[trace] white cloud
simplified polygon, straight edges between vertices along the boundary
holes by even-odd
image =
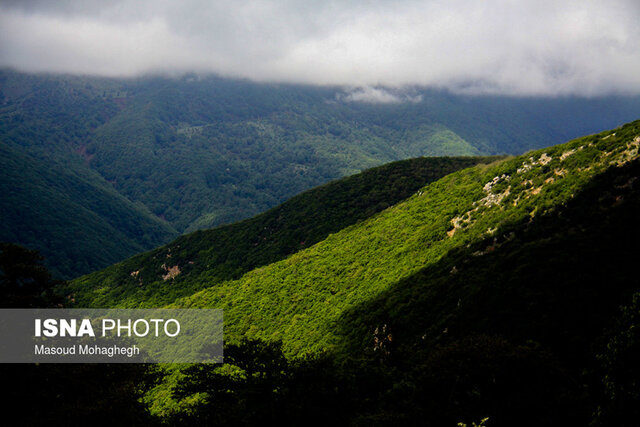
[[[345,93],[339,94],[336,96],[338,100],[348,102],[357,102],[377,104],[387,104],[408,102],[415,103],[422,101],[422,95],[412,95],[399,90],[393,91],[387,88],[377,87],[365,86],[361,87],[348,89]]]
[[[546,0],[490,0],[406,1],[390,2],[378,0],[311,2],[296,0],[240,0],[231,2],[147,0],[122,0],[110,2],[5,1],[0,7],[0,65],[31,71],[48,71],[127,76],[150,72],[210,72],[259,80],[355,86],[345,99],[372,102],[394,102],[399,93],[380,89],[384,86],[427,85],[473,93],[538,94],[567,94],[640,93],[640,4],[635,0],[569,0],[561,2]]]

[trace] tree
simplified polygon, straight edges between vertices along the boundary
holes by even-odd
[[[28,249],[12,243],[0,243],[0,290],[1,306],[7,308],[42,308],[60,306],[62,300],[54,295],[53,288],[62,282],[54,280],[49,272],[42,264],[43,258],[37,251]]]
[[[598,356],[603,372],[602,383],[604,387],[602,398],[595,414],[593,425],[604,425],[631,426],[637,425],[640,415],[640,368],[637,363],[640,358],[640,291],[633,295],[631,304],[623,307],[615,329],[603,353]]]
[[[174,396],[180,399],[190,396],[200,395],[200,405],[190,414],[181,413],[173,423],[198,424],[207,425],[270,424],[277,421],[282,412],[277,409],[285,403],[282,398],[289,369],[288,363],[282,351],[282,345],[278,342],[266,342],[258,340],[245,339],[238,344],[226,345],[224,350],[225,364],[221,366],[216,364],[201,364],[193,365],[186,370],[186,376],[174,390]]]

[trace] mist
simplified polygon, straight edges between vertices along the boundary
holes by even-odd
[[[350,100],[381,102],[411,101],[379,87],[396,88],[415,85],[443,88],[460,93],[528,96],[533,95],[577,95],[640,94],[640,4],[634,0],[592,1],[519,1],[497,0],[482,2],[466,0],[434,1],[334,1],[313,3],[304,1],[236,1],[232,2],[123,0],[108,2],[3,1],[0,5],[0,66],[31,72],[50,72],[124,77],[154,73],[177,74],[188,72],[205,73],[263,81],[346,86],[359,89],[349,92]]]

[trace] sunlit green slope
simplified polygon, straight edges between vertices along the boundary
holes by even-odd
[[[626,395],[624,379],[607,376],[616,368],[628,373],[635,335],[627,333],[622,341],[610,341],[620,315],[619,307],[629,305],[640,286],[635,273],[640,209],[640,124],[639,120],[620,128],[521,156],[473,166],[411,191],[412,195],[381,211],[380,196],[369,199],[376,212],[328,233],[309,240],[310,247],[288,247],[293,253],[277,250],[277,242],[295,242],[295,231],[307,224],[329,222],[330,216],[318,215],[318,206],[332,206],[342,212],[358,213],[357,204],[342,204],[327,195],[364,193],[347,191],[373,179],[365,174],[308,192],[277,209],[235,226],[255,233],[266,218],[288,220],[264,234],[238,234],[226,241],[214,230],[185,237],[158,251],[144,255],[72,283],[75,299],[81,305],[137,304],[172,299],[184,289],[207,288],[171,303],[172,307],[216,307],[225,309],[226,344],[232,346],[246,336],[264,342],[282,341],[289,364],[272,390],[284,406],[294,407],[300,394],[310,408],[323,397],[340,409],[334,418],[357,420],[367,425],[398,419],[446,425],[490,417],[496,425],[586,425],[595,417],[618,417],[617,405],[601,392],[603,382]],[[175,394],[188,379],[178,369],[144,398],[153,413],[168,421],[214,411],[217,393],[212,399]],[[260,358],[260,344],[243,344],[247,358],[258,365],[234,366],[233,358],[221,367],[196,369],[224,374],[233,371],[240,405],[246,389],[254,390],[248,373],[267,369]],[[158,275],[171,273],[172,262],[208,259],[212,264],[201,263],[197,275],[185,268],[153,290]],[[255,240],[242,241],[248,235],[273,238],[261,254],[250,249]],[[392,163],[392,183],[408,173],[409,162]],[[137,280],[139,290],[152,289],[146,302],[142,293],[130,292]],[[315,395],[301,384],[323,384]],[[150,267],[150,283],[136,267]],[[233,265],[237,281],[223,279]],[[116,277],[131,278],[118,288]],[[163,272],[156,269],[161,262],[169,269]],[[533,414],[523,424],[521,413]],[[239,261],[244,253],[256,259]],[[596,414],[596,400],[604,412]]]
[[[323,241],[284,260],[249,272],[240,279],[219,284],[176,302],[175,307],[216,307],[225,309],[225,332],[230,341],[242,336],[283,340],[287,354],[294,355],[334,349],[340,344],[337,332],[343,314],[352,307],[375,298],[398,282],[435,263],[450,251],[494,236],[498,239],[501,230],[562,208],[596,176],[611,168],[622,166],[637,158],[640,141],[640,122],[634,122],[616,130],[578,139],[565,144],[533,152],[489,165],[481,165],[451,174],[415,193],[411,198],[368,219],[329,236]]]
[[[419,158],[395,162],[315,188],[299,195],[271,210],[255,217],[235,224],[182,236],[170,244],[75,280],[65,292],[72,295],[77,304],[87,306],[104,306],[151,307],[166,304],[216,283],[238,278],[252,269],[281,260],[324,239],[330,234],[369,217],[410,196],[421,187],[450,173],[483,162],[492,162],[500,157],[440,157],[436,158]]]

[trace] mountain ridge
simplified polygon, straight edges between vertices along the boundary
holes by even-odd
[[[325,184],[294,197],[285,203],[253,218],[234,224],[184,235],[171,243],[145,254],[141,254],[112,267],[77,279],[68,291],[78,293],[77,303],[94,305],[106,300],[107,306],[129,304],[150,306],[170,302],[173,294],[167,288],[183,293],[192,288],[188,282],[222,281],[235,278],[250,270],[282,259],[317,242],[347,226],[363,220],[409,196],[423,185],[458,169],[482,162],[491,162],[500,157],[480,157],[454,158],[440,157],[436,158],[420,158],[394,162]]]
[[[492,165],[481,165],[453,173],[420,189],[409,198],[361,222],[346,227],[310,247],[294,253],[285,259],[247,272],[238,280],[218,282],[214,286],[174,302],[173,307],[202,307],[222,305],[225,310],[229,336],[254,336],[261,339],[283,339],[289,354],[304,354],[307,350],[331,349],[330,325],[338,319],[341,311],[357,301],[370,299],[390,285],[435,262],[451,250],[494,234],[510,224],[550,212],[568,202],[582,186],[611,166],[619,167],[637,158],[640,139],[639,122],[634,122],[615,130],[578,139],[565,144],[535,151],[512,159],[498,160]],[[82,280],[75,282],[75,290],[81,292]],[[288,301],[283,307],[291,307],[282,312],[279,302]],[[305,326],[301,328],[291,327],[297,323]],[[107,298],[102,304],[110,304]]]
[[[588,137],[500,162],[493,167],[481,165],[452,174],[435,182],[405,201],[372,217],[363,223],[344,229],[312,247],[297,253],[287,259],[249,273],[238,281],[217,285],[174,303],[172,307],[200,307],[213,306],[224,308],[228,336],[248,336],[263,339],[282,339],[289,354],[304,354],[308,351],[324,351],[332,346],[331,329],[342,307],[371,298],[391,284],[436,261],[453,248],[471,243],[477,238],[525,218],[535,217],[569,201],[581,186],[612,165],[621,166],[636,158],[640,141],[639,121],[615,130]],[[282,311],[280,303],[286,300],[292,309]],[[510,204],[516,204],[509,209],[500,209]]]

